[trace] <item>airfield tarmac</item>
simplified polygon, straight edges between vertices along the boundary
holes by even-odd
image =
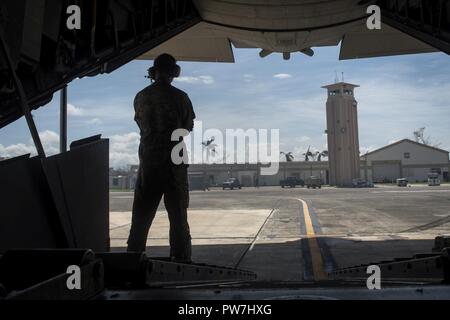
[[[195,191],[191,192],[189,215],[193,247],[193,258],[195,262],[235,267],[256,271],[260,280],[274,280],[291,281],[324,279],[326,273],[337,267],[344,267],[403,257],[410,257],[415,254],[430,252],[436,236],[450,233],[450,185],[435,187],[421,186],[401,187],[380,185],[374,188],[354,189],[327,187],[309,190],[305,188],[283,189],[279,187],[244,188],[240,190],[227,190]],[[110,197],[110,227],[111,245],[116,252],[125,249],[130,226],[133,192],[111,192]],[[148,236],[147,249],[149,256],[162,257],[169,255],[169,227],[167,215],[162,202]]]

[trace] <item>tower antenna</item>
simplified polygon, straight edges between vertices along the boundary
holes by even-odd
[[[337,72],[335,69],[335,83],[338,83],[339,81]]]
[[[342,82],[344,82],[344,72],[342,72]]]

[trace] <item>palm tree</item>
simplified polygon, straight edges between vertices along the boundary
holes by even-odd
[[[280,152],[280,156],[281,154],[285,156],[286,162],[292,162],[294,159],[293,153],[291,152],[286,153],[284,152]]]
[[[321,152],[317,151],[313,153],[312,157],[315,162],[317,158],[320,154],[320,153]]]
[[[314,159],[314,155],[310,150],[311,146],[309,146],[307,152],[303,154],[305,157],[305,162],[308,162],[311,156],[312,159],[313,157]]]
[[[321,162],[323,156],[324,157],[328,157],[329,154],[327,150],[323,150],[325,151],[320,152],[318,155],[317,161],[320,162]]]
[[[211,154],[216,154],[216,150],[217,144],[212,143],[215,141],[215,137],[211,137],[211,138],[201,143],[202,145],[206,150],[206,160],[209,164],[209,158]]]
[[[294,159],[293,153],[291,152],[280,152],[280,155],[284,155],[286,160],[286,162],[292,162]],[[284,166],[284,179],[286,179],[286,163]]]

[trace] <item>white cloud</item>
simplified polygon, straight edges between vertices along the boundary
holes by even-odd
[[[39,133],[40,138],[45,151],[47,155],[53,155],[59,153],[59,144],[60,138],[58,134],[52,131],[48,130]],[[29,142],[32,143],[32,141]]]
[[[388,144],[392,144],[397,142],[401,140],[399,139],[391,139],[393,140],[389,140]]]
[[[67,112],[69,116],[83,116],[85,113],[83,109],[77,107],[72,104],[68,104],[67,107]]]
[[[295,141],[300,143],[310,141],[311,139],[311,137],[307,136],[303,136],[296,138]]]
[[[213,77],[211,76],[200,76],[199,79],[205,84],[213,84],[215,81]]]
[[[101,124],[106,126],[111,125],[116,125],[116,122],[122,124],[126,121],[133,122],[134,112],[133,103],[135,91],[130,95],[125,95],[118,98],[102,97],[102,99],[84,98],[77,101],[77,108],[79,117],[72,119],[73,123],[88,125],[96,124]]]
[[[6,147],[1,144],[0,145],[0,157],[9,158],[16,157],[21,155],[35,153],[36,149],[32,146],[19,143],[20,144],[15,144],[7,146]]]
[[[176,78],[175,81],[177,82],[192,83],[196,83],[198,81],[198,77],[187,76],[183,76],[183,77]]]
[[[295,146],[292,151],[294,155],[294,159],[297,161],[302,161],[305,159],[305,155],[304,155],[307,151],[308,150],[308,146]]]
[[[208,84],[213,84],[215,81],[213,77],[211,76],[206,75],[202,75],[200,76],[186,76],[180,77],[175,79],[175,81],[180,82],[192,84],[196,84],[198,83],[205,84],[210,85]]]
[[[110,166],[116,168],[124,168],[131,164],[139,164],[138,153],[138,148],[140,141],[140,137],[138,133],[133,132],[127,134],[110,136]],[[33,143],[30,138],[29,144],[20,143],[7,146],[0,145],[0,157],[9,158],[17,157],[18,156],[28,154],[35,156],[37,153]],[[59,153],[59,135],[52,131],[47,130],[39,133],[41,141],[47,156],[57,154]]]
[[[115,135],[110,137],[110,166],[116,168],[125,168],[129,165],[138,164],[139,162],[138,153],[138,149],[140,141],[140,135],[135,132],[121,135]]]
[[[0,157],[11,158],[27,154],[31,154],[33,156],[37,154],[37,152],[32,140],[31,138],[28,144],[20,143],[7,146],[0,145]],[[39,135],[45,152],[47,156],[57,154],[59,151],[59,135],[53,131],[45,130],[47,131],[40,132]]]
[[[103,122],[98,118],[94,118],[89,120],[86,122],[88,125],[101,125]]]
[[[284,73],[279,73],[281,74],[276,74],[272,77],[279,79],[285,79],[292,78],[292,75]]]
[[[379,148],[378,147],[373,145],[369,146],[360,146],[360,155],[363,155],[367,153],[375,150]]]
[[[254,75],[250,74],[244,74],[243,77],[245,82],[253,82],[254,80]]]

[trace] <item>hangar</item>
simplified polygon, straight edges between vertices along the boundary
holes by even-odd
[[[361,163],[363,172],[361,175],[367,179],[376,182],[392,181],[398,178],[406,178],[412,182],[419,182],[427,180],[428,173],[438,173],[440,177],[441,181],[449,181],[449,152],[445,150],[413,141],[409,139],[404,139],[367,153],[361,157]]]

